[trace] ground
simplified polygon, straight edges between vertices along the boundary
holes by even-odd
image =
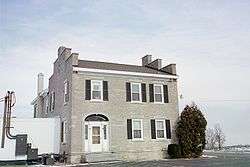
[[[124,162],[108,163],[104,163],[85,165],[78,165],[78,167],[108,167],[250,167],[250,154],[248,153],[206,153],[207,157],[196,159],[172,159],[156,161],[152,161],[132,162]]]
[[[168,159],[156,161],[152,161],[130,162],[111,162],[87,164],[77,165],[67,165],[67,167],[250,167],[250,152],[246,153],[228,153],[222,152],[218,153],[210,152],[206,152],[203,157],[204,158],[190,159]],[[27,166],[30,167],[47,167],[44,165],[35,165],[33,166]],[[27,167],[26,165],[22,165],[20,166],[16,166],[19,167]],[[55,166],[58,167],[62,167],[66,165],[61,165],[59,166]],[[17,167],[15,166],[5,166],[8,167]]]

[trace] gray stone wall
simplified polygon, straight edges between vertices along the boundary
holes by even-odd
[[[170,139],[160,140],[151,139],[150,119],[170,119],[172,129],[175,125],[178,115],[178,105],[177,82],[169,79],[165,79],[142,77],[127,76],[115,75],[87,73],[82,74],[80,73],[76,74],[74,73],[72,77],[72,92],[71,139],[71,162],[79,162],[82,154],[84,156],[84,131],[83,126],[85,117],[91,114],[96,114],[100,113],[107,116],[109,118],[110,146],[110,151],[119,153],[123,158],[128,160],[139,159],[158,159],[162,158],[162,149],[166,148],[171,141]],[[88,101],[85,100],[85,79],[96,80],[104,80],[108,81],[109,93],[109,101],[98,102]],[[136,103],[126,102],[126,88],[125,86],[126,82],[141,82],[146,83],[147,93],[147,103]],[[150,103],[149,100],[149,83],[158,83],[167,84],[169,89],[169,103],[160,104]],[[127,119],[143,119],[143,125],[144,141],[134,141],[127,139]],[[174,130],[172,130],[172,140],[175,138]]]
[[[34,111],[35,109],[35,105],[36,107],[36,113],[34,113],[34,117],[39,118],[43,117],[44,104],[43,106],[44,102],[44,100],[42,96],[38,96],[36,99],[35,103],[34,104]]]
[[[109,118],[109,150],[112,152],[118,153],[126,160],[149,159],[158,159],[162,158],[162,149],[167,148],[167,145],[175,141],[174,129],[178,115],[178,104],[177,81],[172,79],[165,79],[149,77],[141,77],[110,74],[85,73],[73,72],[73,65],[77,65],[78,61],[78,54],[71,54],[71,49],[60,47],[57,60],[54,63],[54,69],[53,74],[49,80],[49,93],[55,92],[55,109],[46,114],[43,108],[45,104],[43,99],[39,99],[39,111],[41,111],[39,117],[59,117],[62,121],[66,121],[66,143],[62,143],[60,147],[60,153],[66,152],[69,156],[68,162],[75,163],[80,162],[82,157],[84,157],[84,118],[91,114],[103,114]],[[88,101],[85,100],[85,79],[96,80],[103,80],[108,81],[109,101],[98,102]],[[167,139],[161,140],[151,139],[150,119],[168,119],[171,121],[172,135],[172,139]],[[147,99],[147,103],[136,103],[126,102],[126,82],[137,82],[146,83]],[[169,93],[169,103],[157,104],[149,102],[149,83],[160,83],[168,85]],[[127,139],[127,119],[143,119],[143,141],[132,141],[131,139]],[[65,80],[69,81],[69,101],[64,104],[64,84]]]
[[[47,91],[45,89],[45,91],[39,94],[35,100],[33,106],[37,105],[35,106],[37,106],[37,110],[36,117],[39,118],[45,118],[47,117],[46,110],[46,101],[48,97],[47,95]]]
[[[70,49],[66,48],[61,52],[63,53],[58,53],[58,59],[55,61],[53,74],[49,80],[49,91],[50,93],[55,92],[55,108],[53,111],[49,111],[47,117],[59,117],[62,121],[66,121],[66,141],[65,143],[61,143],[60,149],[60,153],[65,153],[70,155],[71,138],[71,116],[72,104],[71,91],[69,91],[69,97],[70,95],[69,101],[65,103],[64,100],[64,85],[65,81],[69,81],[69,90],[73,89],[72,88],[72,78],[73,68],[72,64],[76,62],[77,58],[77,55],[72,55],[70,51]]]

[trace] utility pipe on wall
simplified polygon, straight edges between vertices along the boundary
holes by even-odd
[[[11,135],[10,131],[11,125],[10,127],[11,123],[11,110],[14,105],[16,101],[14,92],[12,92],[8,91],[6,96],[4,98],[4,109],[3,118],[2,133],[1,148],[4,148],[5,140],[5,135],[10,139],[15,139],[16,137],[17,136]]]

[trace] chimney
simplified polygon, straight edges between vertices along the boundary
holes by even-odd
[[[73,53],[71,54],[72,58],[72,64],[73,66],[77,66],[78,64],[78,58],[79,54],[77,53]]]
[[[61,46],[58,48],[58,58],[60,56],[65,49],[67,47]]]
[[[155,69],[157,69],[157,70],[161,69],[162,65],[162,60],[161,59],[157,59],[155,60],[152,62],[151,62],[145,66]]]
[[[176,75],[176,64],[170,64],[166,66],[161,69],[161,71],[163,71],[171,74]]]
[[[152,55],[145,55],[142,59],[142,66],[146,66],[147,64],[151,63],[152,59]]]
[[[39,73],[38,75],[37,84],[37,95],[38,95],[43,91],[44,87],[44,77],[43,73]]]
[[[60,46],[58,49],[58,57],[59,57],[63,56],[64,60],[66,60],[70,57],[71,53],[71,48],[67,48],[63,46]]]

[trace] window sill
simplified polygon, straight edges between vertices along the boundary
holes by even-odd
[[[62,145],[66,145],[68,143],[64,142],[61,142]]]
[[[144,139],[130,139],[130,141],[135,142],[144,142]]]
[[[92,99],[88,101],[92,102],[96,102],[99,103],[97,102],[101,103],[106,101],[103,100]]]
[[[64,102],[64,106],[68,105],[68,102]]]
[[[153,102],[153,104],[165,104],[167,103],[161,102]]]
[[[131,104],[143,104],[145,102],[139,101],[130,101]]]
[[[158,138],[153,140],[157,141],[167,141],[167,139],[165,138]]]
[[[151,141],[158,142],[166,142],[172,139],[163,138],[159,138],[157,139],[151,139]]]

